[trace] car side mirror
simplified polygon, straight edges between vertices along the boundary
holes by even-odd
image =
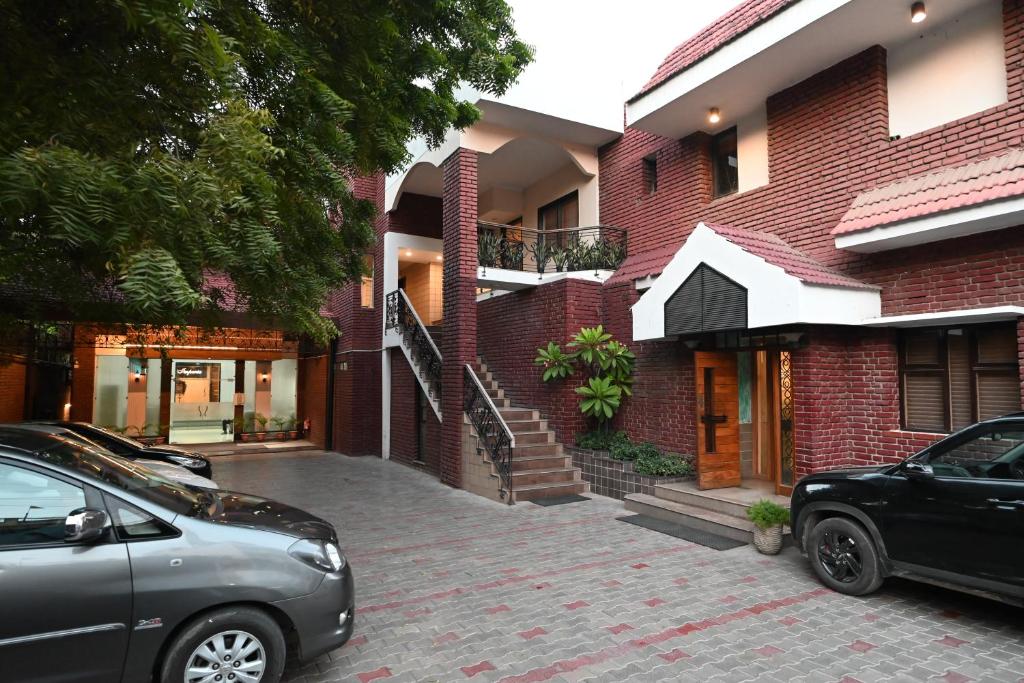
[[[97,541],[105,536],[109,528],[109,518],[105,511],[88,507],[75,509],[66,516],[64,540],[68,543],[89,543]]]
[[[920,481],[934,478],[934,471],[932,465],[911,461],[904,464],[903,471],[906,476],[910,479]]]

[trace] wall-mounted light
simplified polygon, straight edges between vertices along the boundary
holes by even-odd
[[[721,120],[720,110],[716,107],[712,107],[709,111],[708,116],[708,120],[710,124],[718,124]]]
[[[914,2],[911,8],[911,19],[912,23],[918,23],[922,22],[926,19],[927,15],[925,4],[926,3],[918,1],[920,2]]]
[[[409,257],[413,256],[413,252],[410,250],[406,250],[405,254],[408,258]]]
[[[268,382],[268,377],[269,379],[268,373],[264,372],[261,372],[259,376],[260,378],[260,382],[264,384]]]

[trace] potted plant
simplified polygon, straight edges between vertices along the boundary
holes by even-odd
[[[288,434],[289,439],[296,440],[299,435],[297,427],[297,418],[293,412],[289,417],[287,421],[286,427]]]
[[[539,236],[536,241],[528,245],[527,248],[533,255],[538,274],[543,276],[548,262],[551,258],[553,249],[550,244]]]
[[[286,432],[284,430],[285,422],[286,422],[285,418],[278,416],[274,416],[270,421],[273,426],[278,440],[285,440],[286,436]]]
[[[487,231],[480,234],[478,238],[478,264],[484,268],[484,274],[488,267],[495,267],[498,259],[500,246],[500,241],[497,235],[493,232]]]
[[[571,255],[570,251],[566,248],[554,246],[551,250],[551,258],[554,264],[556,272],[568,272],[568,265]]]
[[[747,515],[751,522],[755,524],[754,535],[754,545],[762,554],[773,555],[777,554],[781,551],[783,526],[789,524],[790,518],[790,513],[788,509],[767,499],[761,499],[748,508]]]
[[[266,434],[266,428],[268,421],[267,416],[257,412],[254,416],[255,422],[259,425],[259,429],[256,433],[257,440],[261,442],[265,440]]]
[[[233,431],[236,440],[247,442],[248,440],[248,436],[245,432],[245,419],[241,416],[236,416],[233,421]]]

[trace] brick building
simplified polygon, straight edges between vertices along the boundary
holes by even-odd
[[[496,497],[510,482],[519,499],[585,488],[561,447],[587,426],[577,411],[573,382],[542,384],[532,358],[549,339],[564,343],[580,326],[602,324],[638,354],[634,393],[616,417],[616,427],[666,450],[695,455],[700,487],[726,487],[754,481],[784,494],[798,477],[823,468],[894,461],[975,420],[1021,409],[1024,345],[1024,139],[1024,3],[1017,0],[930,0],[922,17],[907,3],[870,0],[748,0],[672,52],[642,90],[625,104],[625,130],[615,132],[482,100],[483,120],[422,155],[400,176],[372,181],[381,207],[372,281],[346,289],[352,320],[335,361],[336,448],[413,463],[449,483]],[[583,244],[587,254],[575,258],[568,247]]]

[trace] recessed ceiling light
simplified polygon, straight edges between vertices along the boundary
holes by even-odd
[[[439,254],[436,256],[436,260],[441,261],[443,258],[443,256]]]
[[[925,20],[927,16],[926,10],[924,2],[914,2],[911,8],[911,19],[912,23],[919,23]]]
[[[413,254],[414,253],[410,250],[405,251],[405,255],[411,257]]]
[[[717,107],[714,107],[709,110],[708,117],[708,121],[712,124],[716,124],[720,122],[721,118],[720,112]]]

